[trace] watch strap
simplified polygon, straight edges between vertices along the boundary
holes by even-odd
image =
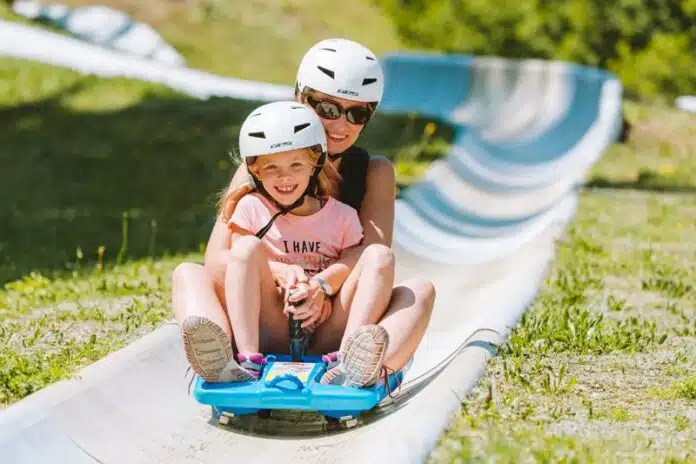
[[[318,276],[315,276],[311,278],[311,280],[315,280],[320,286],[321,287],[323,292],[329,297],[334,297],[333,290],[329,284],[322,278]]]

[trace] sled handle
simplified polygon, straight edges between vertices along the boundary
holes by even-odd
[[[307,337],[304,331],[301,327],[301,321],[295,321],[291,313],[289,317],[290,352],[292,357],[292,362],[300,362],[305,353],[304,353],[307,341]],[[303,303],[304,299],[293,304],[298,305]]]
[[[298,391],[304,389],[304,382],[292,373],[286,373],[276,377],[269,381],[265,383],[267,387],[274,387],[282,390],[291,391]],[[295,384],[297,388],[290,388],[284,387],[278,384],[285,381],[289,381],[294,384]]]

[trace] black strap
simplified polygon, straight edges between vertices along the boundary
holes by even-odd
[[[365,194],[367,173],[370,157],[367,151],[359,147],[353,146],[340,155],[342,159],[339,168],[339,173],[341,176],[341,182],[339,196],[340,201],[354,208],[359,212]]]
[[[260,239],[268,232],[278,216],[285,214],[286,213],[281,210],[274,214],[267,224],[256,233],[255,236]]]

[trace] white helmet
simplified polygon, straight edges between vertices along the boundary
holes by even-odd
[[[245,158],[282,152],[316,146],[320,146],[324,154],[327,150],[327,141],[325,131],[318,116],[308,107],[293,101],[279,101],[260,106],[251,113],[242,124],[239,135],[239,143],[241,156]]]
[[[356,42],[345,39],[335,38],[323,40],[313,46],[302,58],[297,75],[297,88],[301,93],[307,87],[335,97],[344,98],[378,105],[382,98],[384,87],[384,74],[378,59],[370,49]]]

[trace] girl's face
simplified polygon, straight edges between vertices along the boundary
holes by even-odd
[[[326,119],[315,109],[313,109],[320,119],[327,135],[328,149],[328,154],[337,154],[342,153],[352,146],[356,141],[365,125],[363,124],[352,124],[346,119],[345,110],[350,107],[357,106],[368,108],[368,104],[366,103],[330,96],[318,91],[314,91],[310,94],[315,101],[328,101],[336,104],[343,109],[343,114],[337,119]],[[306,106],[312,107],[305,101]]]
[[[315,165],[306,148],[291,151],[261,156],[253,163],[252,167],[268,193],[282,205],[288,206],[296,202],[308,186],[311,175],[314,171]]]

